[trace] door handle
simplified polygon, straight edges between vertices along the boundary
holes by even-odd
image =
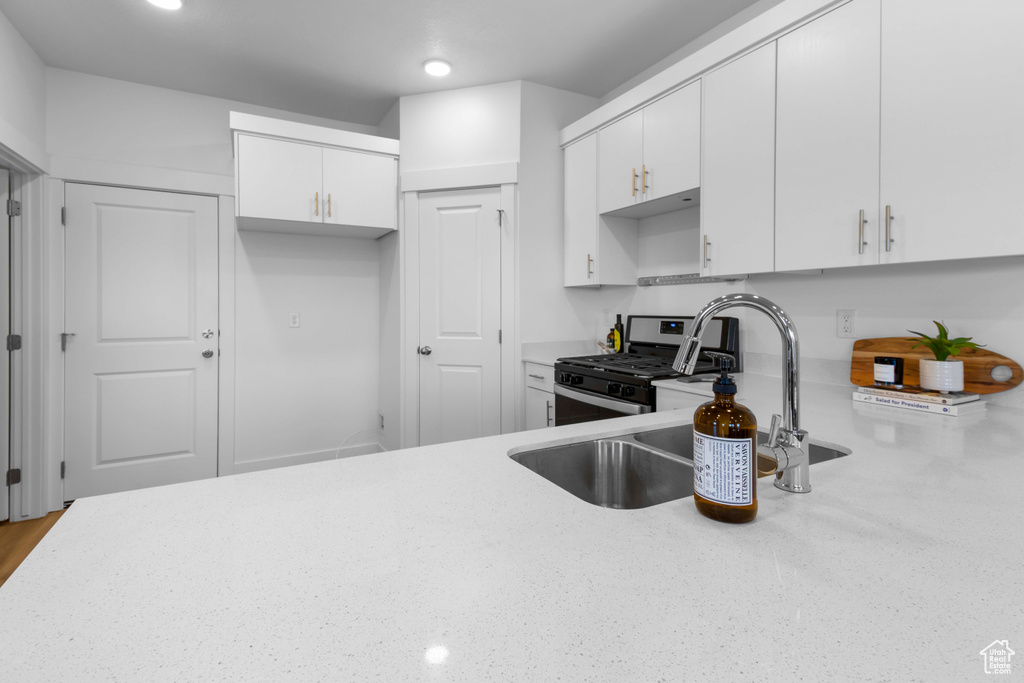
[[[418,353],[422,355],[427,356],[431,354],[432,350],[430,346],[422,346],[417,349]]]
[[[893,239],[892,234],[891,223],[896,217],[892,216],[891,205],[886,205],[885,210],[885,250],[889,253],[892,249],[892,245],[895,240]]]
[[[214,351],[210,349],[207,349],[202,352],[203,357],[208,359],[213,357],[214,353]]]
[[[550,400],[546,400],[546,414],[547,418],[546,422],[547,426],[551,426],[552,422],[551,412],[552,404]]]

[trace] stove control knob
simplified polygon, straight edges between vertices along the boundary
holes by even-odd
[[[570,375],[570,385],[577,385],[582,384],[584,380],[583,376],[577,375]]]
[[[612,383],[608,385],[607,390],[609,394],[621,394],[623,388],[621,384],[616,383]]]
[[[626,397],[630,397],[635,395],[636,391],[635,387],[631,386],[626,386],[622,388],[622,395]]]
[[[560,372],[559,375],[558,382],[561,384],[569,384],[572,377],[570,373],[566,372]]]

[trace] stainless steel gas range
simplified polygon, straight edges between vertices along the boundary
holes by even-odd
[[[562,358],[555,363],[555,425],[563,425],[652,412],[657,408],[655,380],[680,377],[683,373],[673,370],[672,363],[684,334],[689,332],[694,317],[628,316],[625,334],[624,353]],[[729,317],[716,317],[708,324],[703,335],[703,343],[695,374],[716,372],[717,363],[705,353],[712,350],[727,353],[738,359],[734,371],[740,371],[738,319]]]

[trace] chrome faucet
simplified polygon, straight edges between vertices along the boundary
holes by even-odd
[[[738,293],[721,296],[709,302],[695,317],[689,334],[685,336],[673,364],[674,370],[692,374],[697,362],[701,346],[701,337],[707,322],[722,310],[733,307],[747,307],[763,312],[774,322],[780,333],[784,349],[782,382],[783,390],[783,415],[772,415],[768,444],[758,445],[758,453],[778,462],[775,486],[788,492],[805,493],[810,491],[808,454],[804,445],[808,433],[799,428],[799,351],[797,330],[791,319],[773,302],[753,294]]]

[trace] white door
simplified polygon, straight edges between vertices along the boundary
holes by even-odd
[[[564,208],[564,286],[587,286],[599,284],[597,276],[598,243],[597,187],[597,135],[591,135],[564,149],[564,185],[565,189]]]
[[[239,216],[258,218],[323,223],[324,218],[322,148],[316,145],[239,134],[237,152],[239,161],[238,194]]]
[[[218,215],[216,198],[191,195],[73,184],[66,184],[66,249],[65,332],[75,336],[67,337],[65,357],[65,499],[75,498],[216,476],[218,343],[217,274]]]
[[[638,111],[598,131],[598,213],[604,213],[633,205],[642,196],[641,179],[643,147],[643,111]]]
[[[701,194],[702,274],[709,276],[769,272],[774,269],[775,121],[775,87],[776,45],[774,41],[703,77],[703,170]]]
[[[499,187],[445,192],[422,193],[419,197],[420,354],[419,359],[420,395],[420,445],[428,445],[497,434],[501,431],[500,304],[501,231],[499,226],[500,192]]]
[[[1024,253],[1024,230],[1019,229],[1024,210],[1024,44],[1020,34],[1024,23],[1024,2],[959,2],[955,0],[884,0],[882,6],[881,136],[881,205],[891,207],[891,244],[883,239],[882,262],[922,261]]]
[[[328,148],[323,148],[323,190],[326,204],[323,218],[325,223],[395,229],[397,218],[397,160],[392,157]]]
[[[11,221],[4,210],[0,222],[5,227],[0,239],[0,334],[5,341],[10,333],[10,278],[11,270],[10,255]],[[0,475],[5,475],[10,465],[9,449],[10,441],[10,355],[8,352],[0,364],[0,454]],[[9,519],[9,490],[5,478],[0,484],[0,521]],[[8,170],[0,169],[0,207],[5,207],[10,196],[9,175]]]
[[[700,183],[701,108],[700,95],[701,86],[698,81],[687,86],[643,108],[643,171],[641,178],[644,200],[660,198],[698,187]]]
[[[775,267],[779,271],[875,264],[878,260],[880,0],[855,0],[778,39],[777,131]]]

